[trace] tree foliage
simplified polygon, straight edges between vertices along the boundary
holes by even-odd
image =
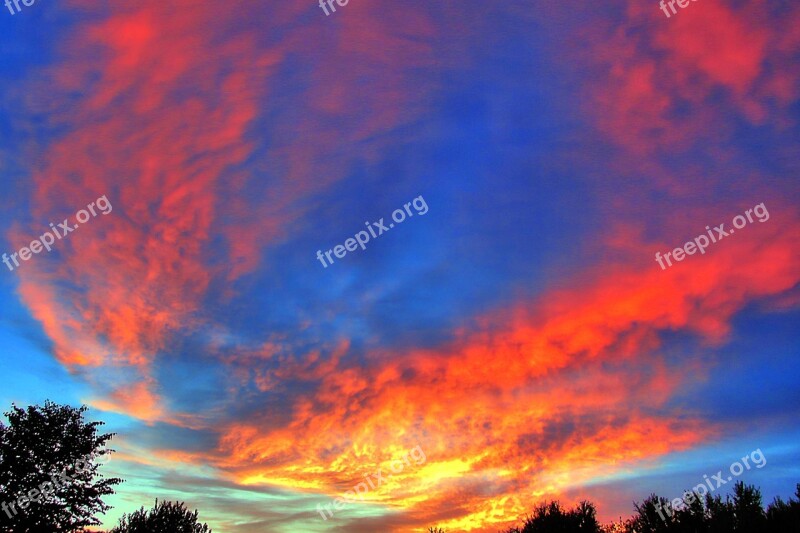
[[[532,514],[526,518],[521,528],[510,528],[507,533],[601,533],[600,525],[596,517],[596,510],[593,504],[587,501],[582,501],[574,508],[566,511],[557,500],[552,502],[539,504],[534,509]]]
[[[113,452],[105,446],[114,434],[98,432],[102,422],[86,422],[83,417],[88,407],[75,408],[46,401],[43,406],[36,405],[23,409],[15,405],[5,414],[9,425],[0,424],[0,532],[68,532],[81,531],[87,526],[101,524],[95,516],[111,508],[102,501],[102,497],[115,493],[113,487],[122,480],[114,478],[106,478],[98,472],[97,458]]]
[[[129,515],[123,515],[118,525],[108,533],[211,533],[211,529],[204,523],[200,525],[197,509],[192,513],[185,506],[183,502],[160,502],[156,501],[154,507],[148,511],[143,508]]]
[[[728,496],[723,500],[721,496],[702,495],[687,492],[684,504],[674,508],[669,500],[652,493],[640,503],[634,502],[634,515],[627,519],[601,526],[598,522],[594,505],[585,501],[570,510],[566,510],[556,501],[538,504],[522,525],[508,529],[505,533],[729,533],[800,533],[800,484],[797,485],[796,498],[786,502],[778,498],[764,510],[760,489],[738,481],[734,486],[732,496]]]
[[[796,484],[796,500],[791,499],[785,503],[780,497],[776,497],[772,504],[770,504],[766,510],[766,520],[771,532],[776,533],[796,533],[800,528],[800,484]]]

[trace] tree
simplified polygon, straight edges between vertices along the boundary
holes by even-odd
[[[675,513],[670,501],[655,494],[651,494],[649,497],[643,500],[641,504],[634,502],[634,507],[636,512],[635,516],[631,519],[631,528],[638,533],[664,533],[674,531],[673,526],[676,521]]]
[[[735,522],[735,531],[738,533],[759,533],[763,532],[766,522],[766,517],[763,509],[762,496],[760,490],[751,485],[746,485],[740,481],[735,484],[733,494],[733,502]]]
[[[734,486],[732,497],[706,494],[704,499],[699,492],[685,491],[681,504],[652,494],[640,503],[634,502],[635,514],[627,519],[621,519],[601,527],[597,522],[595,506],[585,500],[568,512],[556,501],[538,504],[522,525],[509,528],[504,533],[717,533],[800,533],[800,483],[796,487],[796,498],[785,502],[779,497],[764,512],[761,491],[755,487],[738,481]],[[430,533],[438,533],[432,528]]]
[[[706,515],[706,509],[703,503],[703,499],[697,492],[691,491],[685,491],[682,497],[683,502],[679,508],[675,510],[675,521],[670,531],[677,533],[706,533],[708,530],[708,519]]]
[[[87,526],[101,524],[95,515],[111,508],[102,501],[102,497],[114,493],[113,487],[122,481],[116,478],[103,478],[94,459],[113,452],[105,447],[114,434],[99,434],[98,429],[102,422],[86,422],[83,417],[88,407],[75,408],[46,401],[44,406],[35,405],[23,410],[15,405],[5,414],[9,425],[0,424],[0,507],[0,532],[70,532],[81,531]]]
[[[129,515],[123,515],[116,527],[108,533],[211,533],[211,529],[205,524],[199,524],[197,509],[192,513],[186,508],[183,502],[160,502],[156,499],[154,508],[147,512],[143,507],[139,510]]]
[[[571,513],[574,518],[577,531],[596,533],[600,531],[600,525],[596,518],[597,514],[595,506],[591,502],[584,500],[579,503]]]
[[[607,524],[602,526],[601,531],[603,533],[634,533],[633,520],[629,519],[624,520],[620,517],[618,521]]]
[[[733,504],[727,496],[724,502],[719,494],[713,498],[710,494],[706,494],[706,506],[710,533],[729,533],[734,531],[734,509]]]
[[[798,500],[791,499],[785,503],[780,497],[776,497],[772,504],[766,510],[767,530],[776,533],[796,533],[800,519],[800,484],[796,485],[796,495]]]
[[[522,528],[511,528],[506,533],[600,533],[601,529],[596,517],[596,510],[593,504],[587,501],[581,501],[573,510],[565,511],[557,500],[549,503],[541,503],[535,507],[532,515],[527,517]]]

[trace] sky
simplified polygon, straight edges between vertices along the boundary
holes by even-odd
[[[479,532],[509,527],[544,498],[595,501],[603,521],[626,516],[652,491],[670,499],[758,449],[767,462],[736,477],[760,487],[766,500],[793,495],[800,470],[800,5],[790,0],[699,0],[665,13],[655,0],[498,2],[458,1],[349,2],[324,9],[313,2],[41,0],[17,10],[0,6],[0,250],[10,261],[0,266],[0,408],[45,402],[83,405],[115,435],[106,473],[123,477],[103,525],[156,499],[181,499],[218,533],[423,531],[432,526]],[[318,511],[361,483],[358,497],[330,514]]]

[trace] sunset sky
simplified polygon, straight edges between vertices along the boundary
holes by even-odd
[[[513,524],[543,498],[593,499],[603,521],[627,516],[652,491],[671,499],[757,449],[768,463],[739,477],[762,488],[766,502],[793,494],[800,470],[800,4],[789,0],[698,0],[667,19],[655,0],[559,1],[351,0],[327,16],[315,1],[173,0],[40,0],[12,14],[0,3],[0,253],[11,255],[103,196],[110,207],[12,269],[0,262],[0,408],[52,401],[87,406],[116,435],[107,474],[123,477],[103,525],[156,499],[181,499],[218,533],[297,532],[411,532],[437,525],[453,531],[493,532]],[[426,460],[410,464],[327,521],[316,510],[418,446]],[[663,270],[655,259],[733,219],[760,205],[751,223]],[[325,268],[316,256],[339,245],[414,200],[405,220]]]

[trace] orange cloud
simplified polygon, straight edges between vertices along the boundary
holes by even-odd
[[[130,6],[115,5],[99,16],[92,2],[73,0],[67,5],[76,10],[91,8],[95,16],[79,23],[64,44],[59,63],[43,71],[29,85],[24,101],[28,111],[47,115],[58,135],[46,148],[31,174],[35,189],[31,210],[35,221],[61,220],[105,194],[115,209],[59,242],[58,256],[40,257],[20,270],[20,294],[53,343],[57,359],[70,368],[103,367],[126,383],[135,378],[150,383],[153,361],[175,335],[203,327],[201,304],[216,279],[224,296],[234,295],[233,282],[257,269],[268,246],[280,242],[315,201],[313,196],[346,175],[352,164],[374,159],[387,142],[384,133],[414,118],[402,109],[423,109],[426,88],[415,82],[411,92],[404,74],[433,63],[433,46],[422,44],[434,34],[424,15],[396,6],[417,19],[418,35],[401,34],[389,25],[380,30],[362,21],[380,17],[377,8],[353,9],[343,27],[329,36],[330,46],[318,48],[315,28],[298,26],[298,31],[267,44],[260,19],[290,24],[306,14],[307,6],[297,1],[271,7],[269,13],[253,12],[253,23],[242,24],[236,7],[198,6],[193,2],[166,3],[147,0]],[[285,80],[288,58],[304,52],[319,63],[288,105],[284,96],[272,97],[278,78]],[[11,233],[14,245],[24,245],[39,228],[35,226]],[[130,404],[121,395],[105,401],[119,409]],[[358,147],[347,159],[340,156],[342,144]],[[344,132],[335,124],[346,115],[353,128]],[[164,413],[149,408],[130,410],[135,415]],[[352,107],[364,110],[359,117],[349,117]],[[313,113],[295,114],[297,108],[309,108]],[[239,11],[256,9],[242,1]],[[390,64],[395,76],[382,76]],[[390,41],[391,49],[375,52]]]
[[[160,405],[161,399],[150,390],[150,384],[143,382],[139,382],[129,386],[120,387],[111,394],[108,400],[99,399],[91,403],[99,409],[126,414],[130,415],[143,420],[158,420],[163,417],[164,412]]]
[[[774,205],[768,222],[747,228],[664,272],[651,259],[653,250],[670,249],[664,244],[610,238],[628,259],[626,268],[590,268],[572,289],[544,294],[536,304],[485,317],[477,331],[462,331],[452,345],[441,350],[373,356],[369,368],[349,367],[338,354],[323,373],[312,371],[320,357],[316,352],[282,369],[281,378],[316,383],[315,394],[294,400],[289,423],[276,426],[258,418],[229,425],[224,431],[216,457],[209,458],[243,484],[263,483],[301,490],[332,491],[377,468],[399,450],[421,445],[428,457],[427,467],[399,476],[396,484],[370,493],[370,502],[409,512],[409,524],[424,525],[429,516],[452,516],[442,525],[459,530],[493,530],[518,518],[535,498],[569,494],[578,487],[674,451],[685,450],[714,436],[720,429],[688,413],[665,407],[679,388],[702,377],[710,368],[691,362],[691,377],[674,371],[659,352],[663,332],[683,331],[695,334],[701,342],[717,344],[727,336],[733,315],[750,301],[783,294],[800,282],[800,226],[795,207]]]

